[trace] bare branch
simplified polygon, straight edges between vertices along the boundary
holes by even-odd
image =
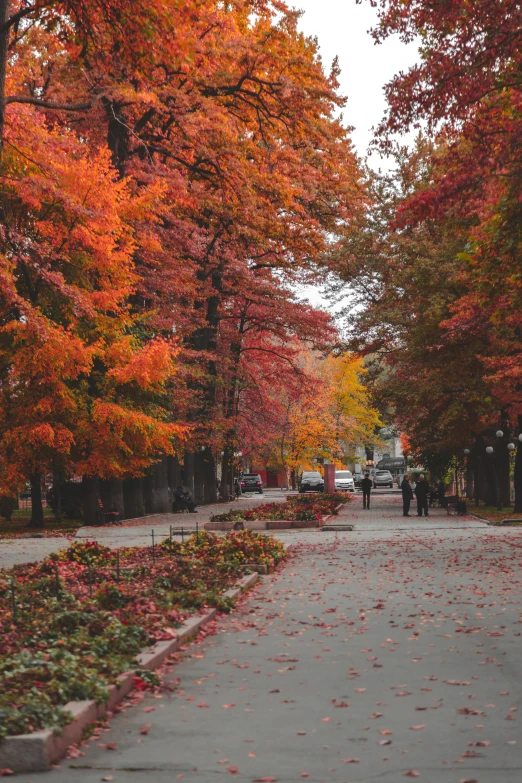
[[[75,104],[62,104],[35,98],[31,96],[16,96],[9,96],[5,98],[4,105],[7,105],[15,103],[27,104],[37,106],[51,110],[70,111],[74,112],[81,111],[92,108],[93,101]]]
[[[19,22],[23,18],[29,15],[36,10],[36,6],[30,6],[20,10],[9,18],[6,21],[0,28],[0,33],[4,33]]]

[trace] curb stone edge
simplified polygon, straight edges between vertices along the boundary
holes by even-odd
[[[98,704],[94,700],[76,701],[67,704],[62,708],[71,713],[74,718],[63,729],[62,734],[55,734],[52,728],[24,735],[9,736],[0,741],[0,769],[11,769],[15,772],[32,772],[49,770],[51,766],[63,757],[70,745],[79,743],[87,726],[102,718],[132,691],[136,669],[121,674],[113,685],[109,686],[109,697],[106,703]],[[188,619],[176,630],[176,636],[169,640],[161,641],[141,652],[136,657],[140,669],[154,670],[170,655],[178,650],[181,645],[197,635],[198,631],[212,620],[217,614],[217,609],[211,609],[205,613]],[[259,578],[258,572],[241,577],[236,586],[224,592],[222,596],[234,599],[254,584]]]

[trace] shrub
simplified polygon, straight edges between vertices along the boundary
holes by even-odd
[[[57,554],[55,559],[64,561],[75,562],[85,565],[91,564],[91,566],[103,566],[116,564],[116,556],[113,550],[95,541],[79,541],[71,543],[71,546]]]

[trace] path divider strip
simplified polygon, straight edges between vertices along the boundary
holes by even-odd
[[[109,697],[106,703],[98,704],[93,700],[77,701],[67,703],[62,709],[71,713],[74,718],[63,729],[61,734],[56,734],[51,728],[29,734],[6,737],[0,741],[0,769],[10,769],[16,772],[30,772],[47,770],[64,756],[70,744],[78,744],[83,738],[85,729],[102,718],[127,696],[134,686],[134,679],[140,670],[131,670],[119,676],[115,684],[109,686]],[[171,640],[161,641],[143,651],[136,658],[140,669],[154,670],[170,655],[178,650],[180,646],[196,636],[199,630],[215,618],[217,611],[214,607],[203,614],[185,620]],[[258,572],[241,577],[236,586],[224,592],[223,596],[234,600],[258,580]]]

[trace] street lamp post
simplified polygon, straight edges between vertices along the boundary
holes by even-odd
[[[486,453],[491,456],[493,463],[493,467],[495,475],[496,494],[497,504],[497,510],[502,511],[503,509],[503,502],[499,472],[498,453],[498,445],[496,452],[493,446],[488,446],[486,449]],[[503,437],[505,433],[501,430],[496,430],[496,437],[500,446],[500,441]]]
[[[463,452],[465,456],[465,467],[466,497],[469,501],[471,499],[468,495],[468,491],[470,486],[469,469],[469,461],[470,449],[464,447]]]

